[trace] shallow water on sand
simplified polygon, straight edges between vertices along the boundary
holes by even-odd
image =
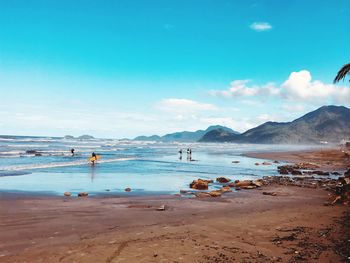
[[[167,143],[125,141],[102,139],[84,140],[43,137],[0,136],[0,191],[40,193],[59,195],[68,190],[74,194],[84,191],[94,194],[134,194],[138,195],[155,194],[171,194],[178,193],[180,189],[187,189],[190,182],[196,178],[214,179],[219,176],[225,176],[235,180],[250,179],[256,179],[265,175],[276,175],[276,165],[261,166],[254,165],[262,160],[241,156],[247,152],[299,150],[310,148],[312,146],[290,146],[235,144]],[[93,151],[103,157],[94,167],[88,163],[88,158]],[[184,149],[191,148],[193,161],[188,161],[185,150],[180,161],[178,152],[180,148]],[[127,193],[123,190],[129,186],[133,192]],[[71,156],[70,151],[71,147],[75,149],[75,156]],[[239,163],[232,163],[232,161],[239,161]],[[213,188],[220,186],[213,184]]]

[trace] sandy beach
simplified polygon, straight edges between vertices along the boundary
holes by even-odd
[[[278,152],[274,152],[264,153],[266,152],[258,153],[249,153],[245,156],[256,158],[260,158],[267,159],[273,161],[275,160],[280,161],[292,163],[304,162],[308,162],[317,164],[320,168],[326,171],[332,171],[350,169],[350,156],[344,153],[342,150],[334,148],[330,149],[326,148],[324,149],[315,150],[299,151]]]
[[[270,185],[250,190],[243,190],[225,194],[217,198],[190,198],[172,195],[164,196],[124,197],[64,197],[28,196],[17,194],[1,194],[0,203],[0,262],[6,262],[345,262],[349,259],[350,211],[348,206],[341,205],[325,206],[324,203],[330,199],[330,193],[322,188],[315,189],[291,186]],[[339,170],[345,168],[347,160],[340,161],[339,153],[333,155],[308,152],[294,153],[279,153],[259,154],[259,158],[289,161],[312,161],[326,168]],[[262,192],[275,192],[276,196],[266,195]],[[165,204],[164,212],[156,209]]]
[[[350,0],[295,0],[289,1],[267,0],[182,1],[64,0],[0,0],[0,263],[339,263],[350,262],[350,59],[349,55],[350,27]]]

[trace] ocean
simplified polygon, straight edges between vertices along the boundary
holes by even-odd
[[[214,179],[220,176],[228,177],[233,180],[256,179],[266,175],[277,175],[276,164],[268,165],[254,165],[265,160],[246,157],[242,154],[249,152],[301,150],[311,146],[267,145],[235,144],[227,143],[220,144],[212,143],[171,143],[149,142],[109,139],[94,139],[90,140],[68,139],[53,137],[5,136],[0,136],[0,191],[5,192],[52,195],[63,195],[64,192],[68,191],[75,195],[83,190],[91,195],[126,195],[175,194],[182,190],[188,190],[190,182],[197,178]],[[95,166],[91,166],[88,159],[93,151],[102,157]],[[186,148],[192,148],[192,161],[187,160]],[[181,148],[184,152],[180,160],[178,152]],[[70,151],[72,148],[76,149],[73,157]],[[132,192],[124,192],[127,187],[131,188]],[[219,188],[219,185],[213,184],[211,188]],[[239,161],[239,163],[232,163],[232,161]]]

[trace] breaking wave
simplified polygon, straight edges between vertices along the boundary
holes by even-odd
[[[25,170],[42,169],[47,168],[62,167],[75,166],[86,165],[89,163],[85,160],[78,160],[80,161],[66,162],[57,162],[41,164],[15,165],[11,166],[3,167],[0,171],[21,171]],[[107,163],[118,162],[134,160],[137,158],[126,157],[128,158],[114,158],[103,160],[101,160],[97,163]]]

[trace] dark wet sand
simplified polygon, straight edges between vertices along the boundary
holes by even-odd
[[[330,171],[344,170],[350,168],[350,156],[346,154],[340,149],[331,149],[327,148],[322,150],[304,151],[277,152],[265,152],[256,153],[252,152],[244,155],[249,157],[265,159],[273,161],[274,160],[292,163],[305,162],[315,163],[325,170]]]

